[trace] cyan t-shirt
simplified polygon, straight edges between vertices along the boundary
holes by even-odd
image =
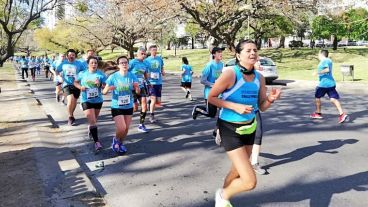
[[[320,74],[319,77],[319,87],[326,88],[332,87],[336,86],[336,83],[332,75],[332,61],[330,58],[326,58],[322,60],[321,60],[318,66],[318,72],[319,72],[326,68],[329,68],[329,72],[328,73]]]
[[[212,60],[206,65],[202,72],[202,78],[204,78],[211,83],[215,83],[215,82],[221,74],[224,66],[223,62],[219,61],[221,62],[216,63],[216,61]],[[207,99],[208,99],[208,95],[211,89],[211,87],[205,86],[204,91],[204,98]]]
[[[25,57],[23,60],[23,58],[19,60],[20,66],[21,64],[21,68],[28,68],[28,61]]]
[[[150,84],[155,85],[162,85],[162,69],[164,65],[164,63],[161,57],[159,56],[154,56],[156,57],[150,56],[145,59],[150,67],[148,69],[148,77]]]
[[[99,70],[95,71],[97,72],[92,73],[88,70],[84,70],[86,71],[79,72],[77,80],[79,81],[80,85],[86,87],[86,91],[81,91],[81,102],[83,103],[87,102],[92,103],[101,103],[103,102],[103,98],[101,88],[102,84],[105,84],[107,78],[105,74]]]
[[[138,80],[138,81],[140,88],[143,88],[145,84],[145,79],[144,74],[149,72],[148,71],[149,67],[150,67],[147,61],[141,61],[137,59],[134,59],[129,62],[129,69],[128,71],[134,74]]]
[[[184,64],[183,64],[181,68],[182,68],[182,72],[184,72],[184,74],[182,76],[182,82],[192,82],[192,66]]]
[[[84,71],[84,67],[82,63],[81,62],[76,60],[77,61],[75,61],[71,63],[68,61],[64,61],[57,65],[56,71],[59,73],[62,73],[62,77],[64,81],[63,83],[63,87],[71,85],[74,85],[74,81],[77,77],[77,73],[78,74],[82,71]]]
[[[105,87],[111,86],[115,86],[115,90],[112,91],[112,95],[111,108],[118,109],[128,109],[133,108],[133,101],[134,101],[132,92],[134,88],[133,85],[134,83],[138,83],[138,79],[137,78],[133,73],[129,72],[125,75],[126,76],[121,75],[119,71],[116,72],[109,76],[106,82],[107,86]]]

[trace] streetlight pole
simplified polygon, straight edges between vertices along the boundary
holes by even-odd
[[[242,6],[238,9],[241,11],[247,11],[248,14],[246,15],[248,16],[247,21],[248,21],[247,28],[247,35],[248,37],[246,38],[250,39],[250,16],[251,12],[256,8],[253,8],[252,4],[246,4]]]
[[[248,38],[247,38],[249,41],[250,37],[250,16],[248,13],[248,29],[247,27],[248,34]]]
[[[163,57],[163,29],[161,26],[161,32],[160,36],[161,40],[161,46],[160,50],[162,51],[160,51],[162,59]]]

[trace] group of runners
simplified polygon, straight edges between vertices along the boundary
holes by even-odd
[[[38,76],[41,75],[41,69],[44,69],[46,77],[47,78],[52,78],[52,74],[49,73],[51,64],[55,61],[55,56],[51,57],[50,59],[47,55],[37,56],[31,56],[27,55],[29,56],[15,56],[13,57],[13,61],[17,63],[19,68],[20,68],[22,76],[22,80],[23,79],[29,78],[28,71],[30,71],[32,80],[35,81],[36,75]]]
[[[205,106],[197,105],[193,107],[192,118],[196,120],[199,114],[212,118],[218,117],[213,133],[217,144],[223,146],[232,164],[221,188],[216,191],[215,197],[216,207],[231,207],[230,198],[241,192],[252,190],[256,185],[256,178],[255,173],[263,174],[267,172],[258,165],[258,157],[262,140],[262,121],[260,111],[266,111],[274,102],[280,98],[281,90],[274,87],[267,91],[264,78],[259,71],[259,58],[256,44],[250,40],[241,40],[235,48],[236,64],[225,68],[222,59],[223,48],[215,47],[211,49],[211,59],[202,71],[201,82],[204,86]],[[61,55],[59,59],[50,62],[50,69],[55,76],[56,96],[58,100],[62,90],[66,97],[69,125],[75,125],[74,113],[79,95],[82,109],[88,121],[88,136],[94,140],[95,151],[103,149],[98,137],[97,120],[104,101],[103,96],[111,92],[111,114],[115,124],[115,135],[112,139],[111,149],[117,153],[126,153],[128,148],[123,144],[132,121],[132,114],[140,108],[140,115],[138,130],[145,133],[149,131],[145,125],[145,118],[149,110],[149,120],[152,124],[157,121],[155,117],[155,109],[161,102],[162,81],[165,74],[163,59],[157,55],[157,45],[149,46],[150,56],[146,58],[146,49],[142,47],[138,48],[136,59],[129,60],[126,56],[119,56],[116,61],[116,71],[109,76],[99,69],[99,59],[92,50],[88,51],[87,56],[84,61],[76,60],[76,51],[71,49],[67,51],[66,58]],[[338,122],[342,123],[347,119],[347,115],[343,111],[339,101],[339,96],[335,88],[335,82],[332,76],[332,62],[328,57],[328,51],[322,50],[319,55],[321,61],[318,67],[317,73],[320,79],[320,83],[315,92],[316,106],[316,112],[311,114],[311,118],[322,118],[320,98],[328,94],[332,103],[337,107],[339,113]],[[185,98],[193,100],[191,92],[193,70],[187,58],[183,56],[181,70],[181,87],[185,93]],[[22,62],[18,62],[23,70]]]

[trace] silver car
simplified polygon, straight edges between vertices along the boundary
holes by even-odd
[[[275,63],[270,58],[264,57],[260,57],[259,61],[260,65],[260,69],[258,70],[265,78],[267,83],[270,83],[278,78],[277,69],[277,67]],[[226,63],[226,66],[231,66],[235,65],[236,61],[235,58],[233,58]]]

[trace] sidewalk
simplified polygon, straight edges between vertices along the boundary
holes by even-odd
[[[97,194],[95,189],[86,175],[81,169],[70,150],[64,145],[64,141],[57,136],[62,131],[57,128],[53,128],[49,118],[42,109],[42,103],[35,99],[28,83],[20,79],[20,75],[8,64],[4,68],[0,68],[0,86],[2,90],[0,94],[0,106],[1,110],[0,125],[0,182],[2,186],[0,189],[0,206],[19,206],[19,204],[29,206],[104,206],[105,201]]]

